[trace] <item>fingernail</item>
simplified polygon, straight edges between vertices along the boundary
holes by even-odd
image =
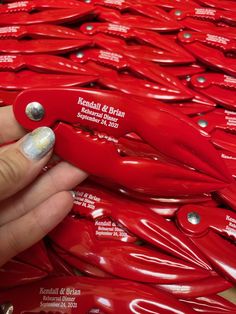
[[[53,146],[55,142],[55,137],[54,133],[50,128],[46,127],[39,127],[25,137],[21,145],[21,148],[24,154],[30,159],[34,160],[38,160],[45,156],[51,149]]]
[[[76,192],[72,190],[70,191],[69,191],[74,199],[76,198]]]

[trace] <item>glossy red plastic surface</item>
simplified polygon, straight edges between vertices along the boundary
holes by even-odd
[[[49,259],[46,248],[43,241],[41,240],[35,244],[31,247],[17,255],[15,258],[17,260],[33,266],[34,267],[38,268],[48,273],[52,271],[52,265]]]
[[[215,275],[217,276],[212,276],[208,278],[186,283],[169,284],[155,285],[159,288],[167,292],[172,294],[178,298],[191,298],[211,295],[217,293],[224,291],[232,287],[234,285],[222,277]]]
[[[144,43],[155,47],[161,49],[159,53],[159,60],[156,60],[160,63],[167,64],[184,64],[194,62],[194,57],[187,53],[181,46],[170,40],[163,35],[161,35],[156,32],[134,28],[119,24],[107,23],[84,23],[80,28],[81,32],[87,35],[94,35],[99,33],[103,33],[109,35],[119,37],[128,40],[133,39],[141,43]]]
[[[139,60],[132,58],[126,56],[120,53],[111,52],[106,50],[96,49],[87,49],[71,55],[71,59],[75,62],[85,64],[90,61],[121,71],[129,70],[142,77],[149,80],[167,87],[174,92],[181,94],[185,97],[190,99],[194,96],[177,78],[165,71],[165,69],[157,64],[152,63],[144,60]]]
[[[36,71],[49,73],[52,72],[69,74],[86,75],[97,75],[94,72],[90,71],[82,66],[79,66],[73,62],[65,58],[57,56],[47,55],[43,54],[39,55],[34,54],[30,56],[28,55],[22,55],[18,54],[12,55],[0,55],[0,70],[7,71],[11,70],[14,71],[18,71],[25,68]]]
[[[169,106],[157,102],[149,104],[142,98],[132,97],[128,98],[119,93],[88,89],[39,89],[25,91],[18,96],[14,105],[14,112],[17,120],[24,127],[28,129],[33,129],[39,126],[44,125],[53,126],[58,121],[64,121],[71,124],[80,124],[100,132],[104,132],[113,137],[119,137],[133,131],[143,138],[147,143],[156,148],[159,152],[172,159],[190,166],[212,177],[207,178],[220,186],[223,182],[231,182],[231,177],[228,173],[226,168],[214,148],[208,141],[208,136],[201,133],[187,117]],[[76,164],[79,157],[71,153],[75,148],[76,138],[80,137],[88,149],[97,147],[97,158],[102,157],[101,162],[106,169],[106,165],[103,160],[104,156],[115,156],[116,150],[112,142],[106,142],[104,139],[99,142],[91,137],[82,135],[70,126],[62,123],[57,126],[56,132],[58,137],[56,144],[56,151],[63,156],[60,157],[67,159]],[[39,121],[32,121],[26,116],[25,111],[26,106],[33,101],[37,101],[42,104],[47,114]],[[91,165],[95,162],[86,158],[87,162],[87,166]],[[115,173],[122,179],[124,173]],[[145,166],[142,170],[142,175],[146,175]],[[127,159],[127,163],[123,163],[124,169],[129,163]],[[70,110],[64,105],[70,103]],[[131,162],[132,168],[135,169],[135,163]],[[102,174],[102,171],[96,167],[97,171]],[[198,173],[203,178],[205,175]],[[92,116],[88,113],[92,110]],[[159,136],[155,137],[157,131]],[[118,159],[123,162],[118,155]],[[145,116],[142,114],[145,110]],[[150,164],[148,160],[146,165]],[[55,104],[56,110],[53,105],[51,104]],[[188,133],[188,137],[184,136]]]
[[[68,217],[51,232],[49,236],[52,241],[64,250],[78,258],[83,260],[115,276],[136,281],[154,283],[173,283],[197,280],[203,278],[209,277],[211,273],[204,269],[194,265],[160,252],[160,251],[135,244],[116,240],[103,239],[96,236],[97,232],[97,227],[95,222],[84,219],[80,219],[73,217]]]
[[[234,183],[233,183],[227,187],[219,191],[219,195],[225,203],[229,206],[235,211],[236,211],[235,192],[236,194],[236,184]]]
[[[166,20],[168,19],[154,19],[152,18],[139,15],[139,16],[132,14],[134,15],[128,14],[122,14],[115,10],[99,7],[97,7],[95,11],[98,17],[99,21],[112,23],[117,24],[122,24],[129,27],[134,27],[139,29],[156,30],[154,31],[165,32],[176,31],[181,29],[181,24],[176,21],[172,19]]]
[[[218,36],[214,34],[210,33],[204,33],[184,31],[180,33],[179,32],[178,37],[179,41],[183,44],[186,49],[191,53],[199,60],[204,63],[210,66],[221,70],[231,75],[236,75],[236,64],[235,59],[231,57],[227,57],[223,52],[230,52],[228,51],[235,52],[236,50],[236,42],[226,37]]]
[[[89,263],[88,262],[78,258],[78,256],[75,256],[62,249],[53,243],[52,246],[58,257],[73,267],[74,271],[74,273],[79,274],[83,274],[90,277],[101,278],[117,278],[95,266]]]
[[[134,2],[131,0],[112,1],[102,0],[90,0],[89,3],[98,6],[106,7],[118,10],[121,12],[127,12],[136,15],[136,14],[140,14],[142,16],[164,22],[165,21],[172,21],[171,17],[163,10],[154,6],[149,3],[149,5],[145,4],[141,2]],[[139,16],[137,16],[138,20]],[[174,19],[173,22],[175,23]]]
[[[231,12],[218,9],[209,8],[203,7],[197,7],[193,8],[181,9],[176,9],[172,11],[170,15],[176,19],[178,21],[180,21],[190,17],[190,18],[194,18],[203,20],[207,20],[215,22],[225,22],[230,24],[235,23],[236,19],[236,12],[232,11]]]
[[[63,314],[73,314],[96,313],[106,314],[115,313],[158,313],[168,314],[172,313],[185,314],[187,313],[192,314],[196,312],[170,295],[160,290],[156,290],[147,286],[141,284],[128,281],[111,279],[96,279],[80,277],[59,277],[46,279],[33,284],[0,293],[0,303],[12,303],[15,313],[34,313],[51,312]]]
[[[13,2],[9,4],[4,4],[0,6],[0,14],[8,13],[26,12],[30,12],[36,10],[54,9],[73,8],[78,7],[79,10],[81,4],[76,1],[71,0],[67,1],[63,0],[37,0],[29,1],[25,0],[27,1],[19,1]]]
[[[4,40],[0,40],[0,53],[16,54],[20,53],[21,54],[36,54],[43,53],[60,54],[70,52],[84,47],[90,45],[91,40],[77,39],[79,40],[70,39],[72,40],[66,39],[41,39],[25,40],[21,40],[8,39]]]
[[[177,220],[181,230],[190,235],[191,239],[196,246],[202,251],[214,268],[216,270],[230,281],[234,283],[236,282],[236,256],[235,245],[229,239],[235,241],[236,237],[235,235],[236,225],[236,214],[232,211],[221,208],[213,208],[189,205],[186,205],[177,212]],[[197,217],[197,221],[196,219],[191,217]]]
[[[214,8],[219,9],[230,11],[236,11],[236,7],[234,2],[233,1],[223,0],[196,0],[202,5]]]
[[[236,81],[235,77],[226,75],[219,73],[203,73],[196,75],[192,76],[191,80],[191,84],[194,88],[196,90],[205,95],[219,104],[229,109],[235,110],[236,106]]]
[[[19,25],[28,25],[45,23],[62,24],[62,23],[76,21],[81,18],[93,12],[94,7],[84,4],[80,6],[82,7],[75,9],[63,9],[47,10],[39,12],[33,13],[35,14],[25,12],[21,12],[12,14],[1,14],[0,26]]]
[[[76,196],[72,210],[74,213],[87,218],[93,219],[95,223],[104,217],[108,219],[109,217],[116,223],[125,230],[138,237],[172,255],[207,269],[211,269],[211,267],[186,237],[183,237],[182,234],[172,223],[168,222],[162,217],[154,213],[136,202],[133,202],[123,197],[119,197],[115,194],[94,185],[87,185],[83,186],[79,186],[76,190]],[[114,233],[110,239],[114,239]],[[111,221],[109,226],[112,226]]]
[[[80,35],[80,33],[74,29],[62,26],[47,24],[35,24],[31,25],[21,25],[0,27],[0,39],[11,39],[34,38],[58,38],[65,39],[79,39]]]
[[[80,75],[60,74],[53,74],[39,73],[31,71],[23,70],[17,73],[9,72],[3,72],[5,71],[0,72],[0,88],[8,90],[20,90],[39,87],[47,87],[56,86],[61,87],[80,86],[84,86],[92,82],[96,81],[97,76]]]
[[[134,76],[131,72],[127,73],[119,72],[111,68],[106,67],[92,61],[88,61],[82,65],[89,71],[93,71],[98,76],[97,81],[101,88],[108,88],[112,90],[120,91],[126,94],[130,94],[136,96],[145,97],[149,98],[148,102],[151,102],[151,99],[157,100],[170,101],[177,101],[189,99],[190,95],[188,90],[182,85],[179,90],[170,82],[161,77],[156,76],[159,80],[163,82],[165,85],[160,84],[150,81],[139,78]],[[78,63],[78,58],[74,55],[73,61]],[[193,94],[194,100],[196,92],[194,92]],[[175,77],[173,84],[176,80]],[[171,76],[168,74],[169,78]],[[183,88],[185,89],[183,92]],[[155,101],[154,104],[155,107]]]
[[[194,117],[193,120],[203,129],[207,132],[210,133],[216,130],[216,129],[220,129],[232,131],[236,131],[236,113],[235,111],[227,110],[221,108],[217,108],[209,112],[205,113],[204,113],[199,116]]]
[[[12,259],[0,268],[0,290],[2,289],[6,289],[20,285],[26,284],[29,283],[40,280],[48,275],[48,273],[37,267],[35,267],[24,262],[19,261]]]
[[[190,306],[195,310],[198,312],[219,314],[226,313],[232,314],[236,312],[236,305],[224,298],[220,296],[216,295],[213,295],[209,296],[203,296],[193,299],[181,299],[180,301]]]

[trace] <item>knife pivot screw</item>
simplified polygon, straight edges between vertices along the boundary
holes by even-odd
[[[195,225],[199,224],[201,219],[200,220],[200,215],[196,212],[190,212],[190,214],[189,212],[187,216],[188,222],[189,222],[194,225]]]
[[[177,10],[173,13],[177,16],[179,16],[183,13],[182,12],[181,10]]]
[[[87,25],[86,28],[86,30],[90,31],[91,30],[94,28],[93,25]]]
[[[83,58],[84,57],[84,53],[82,52],[78,52],[76,55],[77,58]]]
[[[198,82],[200,83],[204,83],[206,80],[206,78],[202,76],[199,76],[197,79]]]
[[[201,119],[199,120],[198,121],[198,125],[203,128],[207,127],[208,125],[208,121],[204,120],[205,119]]]
[[[44,107],[38,102],[30,102],[26,107],[25,112],[27,116],[30,120],[36,121],[40,121],[44,116],[45,112]]]
[[[187,39],[191,38],[192,36],[192,34],[185,32],[183,35],[184,38]]]

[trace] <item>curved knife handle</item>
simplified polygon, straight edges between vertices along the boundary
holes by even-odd
[[[226,52],[231,51],[236,51],[236,41],[233,40],[224,36],[217,35],[213,33],[203,33],[199,32],[183,31],[178,34],[178,39],[183,43],[191,43],[197,41],[208,44],[209,45],[214,47],[219,48]]]
[[[207,20],[216,22],[221,21],[225,21],[231,23],[235,23],[236,19],[236,12],[232,12],[221,10],[209,8],[205,8],[200,7],[196,8],[193,8],[189,10],[188,9],[186,10],[176,9],[172,11],[171,11],[170,15],[175,17],[175,19],[180,21],[186,18],[187,17],[192,17],[194,18]]]

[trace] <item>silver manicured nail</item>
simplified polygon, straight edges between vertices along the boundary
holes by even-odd
[[[25,137],[21,145],[21,148],[25,156],[33,160],[38,160],[45,156],[51,149],[53,146],[55,142],[55,137],[54,133],[50,128],[46,127],[39,127]]]

